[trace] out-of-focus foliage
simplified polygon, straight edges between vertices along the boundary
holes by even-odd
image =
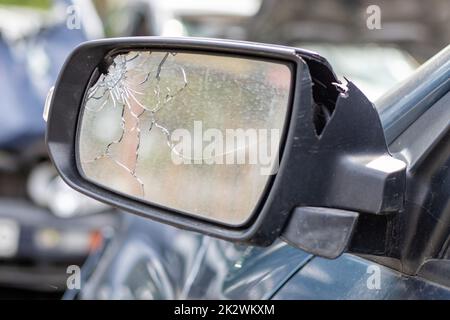
[[[51,0],[0,0],[0,6],[2,5],[6,5],[23,6],[37,8],[43,9],[47,9],[51,7],[53,1]]]

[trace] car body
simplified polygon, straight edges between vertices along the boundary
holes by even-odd
[[[438,282],[429,281],[429,276],[409,276],[390,268],[356,255],[345,254],[334,260],[318,257],[280,241],[267,248],[241,246],[189,232],[182,231],[134,216],[127,216],[126,222],[100,258],[98,265],[86,268],[85,272],[93,274],[84,284],[80,292],[73,290],[66,291],[66,298],[93,299],[212,299],[255,300],[278,299],[284,300],[325,299],[450,299],[450,289]],[[380,286],[370,286],[374,273],[380,276]]]

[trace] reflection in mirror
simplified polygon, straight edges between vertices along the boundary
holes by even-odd
[[[111,190],[154,204],[206,219],[234,226],[242,225],[250,218],[270,179],[278,167],[278,150],[288,109],[291,83],[291,68],[285,63],[240,57],[180,52],[133,51],[116,55],[106,73],[101,75],[88,90],[83,103],[78,135],[77,158],[81,173],[90,181]]]

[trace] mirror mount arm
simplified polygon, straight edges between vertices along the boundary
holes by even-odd
[[[370,214],[332,208],[318,207],[297,207],[293,211],[287,224],[280,235],[280,239],[292,246],[305,251],[314,255],[330,259],[336,259],[345,252],[359,255],[377,257],[384,257],[398,259],[400,258],[399,253],[395,245],[396,239],[391,236],[394,232],[395,226],[393,222],[395,214],[380,215]]]
[[[348,247],[359,216],[357,212],[350,211],[331,208],[315,207],[299,207],[294,209],[290,219],[286,227],[281,235],[281,239],[293,246],[301,249],[315,255],[331,259],[339,257]]]

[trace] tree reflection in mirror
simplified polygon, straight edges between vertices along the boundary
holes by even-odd
[[[278,168],[278,152],[289,107],[292,73],[292,68],[288,63],[235,56],[226,56],[184,52],[132,51],[116,55],[106,73],[101,75],[88,90],[82,108],[77,145],[77,158],[79,169],[86,179],[109,190],[128,195],[149,203],[231,226],[241,226],[250,219],[272,176]]]

